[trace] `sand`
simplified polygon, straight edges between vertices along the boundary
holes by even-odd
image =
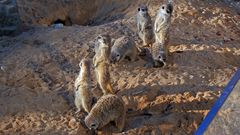
[[[240,17],[235,10],[230,8],[228,5],[221,2],[211,1],[198,1],[191,2],[180,0],[175,3],[171,31],[169,65],[163,68],[145,68],[143,60],[132,63],[126,61],[122,64],[111,66],[110,70],[112,78],[113,87],[123,99],[128,108],[126,124],[123,133],[117,134],[127,134],[131,135],[140,134],[148,135],[171,134],[192,134],[196,129],[213,104],[219,96],[233,74],[240,65]],[[137,4],[133,4],[126,9],[126,14],[123,18],[95,26],[68,26],[61,29],[55,29],[51,27],[37,26],[32,26],[20,35],[15,37],[0,37],[0,134],[64,134],[73,134],[90,135],[95,133],[88,130],[84,124],[83,120],[86,114],[83,113],[75,114],[76,109],[73,104],[73,88],[75,79],[78,74],[79,70],[78,64],[84,56],[88,55],[93,56],[93,39],[99,34],[103,32],[108,32],[113,38],[117,38],[124,34],[135,38],[136,42],[139,42],[134,33],[136,26],[134,15]],[[151,4],[150,13],[153,18],[161,1],[156,0],[152,0]]]

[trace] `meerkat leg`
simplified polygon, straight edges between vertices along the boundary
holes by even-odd
[[[130,57],[131,61],[134,62],[138,60],[137,53],[137,51],[136,51],[132,52],[132,53]]]
[[[75,114],[81,112],[82,108],[82,105],[79,103],[76,104],[75,102],[75,104],[77,109],[75,113]]]
[[[86,102],[83,101],[85,104],[82,105],[84,109],[87,113],[89,113],[92,107],[93,102],[92,104],[93,100],[92,98],[90,101],[84,101]],[[85,100],[86,100],[86,99],[85,98]]]
[[[118,128],[119,132],[122,132],[124,128],[125,122],[126,113],[124,113],[120,115],[115,121],[116,127]]]
[[[78,91],[76,91],[75,96],[75,98],[74,103],[77,109],[76,113],[80,112],[82,108],[82,104],[80,95],[79,95]]]

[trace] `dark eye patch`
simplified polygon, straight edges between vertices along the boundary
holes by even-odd
[[[138,12],[139,11],[142,9],[138,8]]]
[[[163,7],[162,5],[162,9],[165,9],[164,5]]]

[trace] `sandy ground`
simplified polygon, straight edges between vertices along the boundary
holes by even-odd
[[[140,134],[145,135],[174,134],[192,134],[196,129],[215,101],[233,74],[240,65],[240,18],[239,14],[225,4],[220,2],[210,1],[188,1],[180,0],[175,3],[171,31],[169,65],[164,68],[143,68],[144,61],[142,60],[132,63],[126,61],[119,65],[110,66],[112,79],[113,87],[124,100],[128,109],[127,118],[124,132],[118,134],[126,134],[133,135]],[[119,38],[122,34],[134,37],[137,42],[137,38],[133,36],[136,29],[134,15],[137,4],[132,4],[126,11],[124,18],[96,26],[71,26],[60,29],[56,29],[49,27],[39,27],[35,26],[16,37],[0,37],[0,63],[1,67],[0,74],[0,134],[64,134],[79,134],[83,135],[94,134],[84,126],[83,119],[86,114],[82,113],[75,115],[75,108],[73,105],[73,83],[79,71],[78,64],[83,57],[89,54],[93,55],[93,46],[92,41],[99,33],[107,32],[114,38]],[[160,2],[156,0],[152,0],[151,4],[150,13],[153,18]]]

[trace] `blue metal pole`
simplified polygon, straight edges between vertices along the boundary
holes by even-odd
[[[228,84],[225,88],[223,92],[216,102],[215,102],[213,106],[205,118],[200,125],[197,130],[194,134],[195,135],[203,135],[206,130],[216,115],[218,111],[219,111],[221,107],[224,103],[227,98],[230,94],[238,81],[240,78],[240,70],[239,68]]]

